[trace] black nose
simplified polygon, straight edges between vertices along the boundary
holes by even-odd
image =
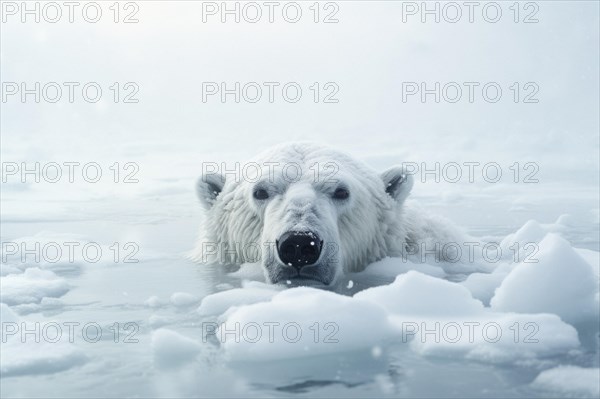
[[[317,235],[311,232],[299,232],[293,231],[283,234],[277,242],[277,248],[279,256],[282,262],[290,266],[300,269],[305,266],[312,265],[318,260],[321,252],[322,242]]]

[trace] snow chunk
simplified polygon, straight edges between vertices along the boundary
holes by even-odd
[[[486,362],[501,363],[538,361],[538,358],[558,355],[580,347],[577,331],[554,314],[523,314],[494,312],[475,299],[463,285],[411,271],[399,277],[390,285],[370,288],[349,297],[332,292],[306,287],[296,287],[277,293],[257,287],[227,291],[208,296],[198,310],[204,314],[221,314],[219,329],[215,323],[214,337],[220,342],[226,357],[233,361],[259,361],[301,357],[362,350],[369,351],[376,347],[384,348],[388,339],[408,343],[414,352],[427,356],[460,357]]]
[[[69,286],[65,280],[56,276],[53,272],[36,268],[27,268],[23,274],[10,274],[0,279],[0,301],[9,305],[13,305],[29,303],[40,303],[43,298],[48,297],[59,297],[65,294],[69,291]]]
[[[543,239],[547,232],[547,230],[540,225],[541,224],[534,220],[529,220],[516,232],[508,235],[502,240],[500,244],[503,250],[507,250],[510,254],[509,248],[514,244],[519,244],[519,248],[520,247],[527,243],[539,243]]]
[[[368,301],[340,295],[330,292],[308,287],[296,287],[277,293],[270,302],[264,302],[232,309],[216,333],[216,337],[220,340],[226,357],[232,361],[249,361],[294,358],[343,352],[362,349],[368,352],[376,345],[393,335],[393,329],[383,308]],[[231,333],[237,329],[239,333]]]
[[[17,305],[14,305],[14,309],[21,315],[31,313],[45,311],[62,309],[65,305],[64,302],[57,298],[45,297],[38,303],[29,303]]]
[[[161,299],[157,296],[151,296],[143,303],[147,306],[151,308],[158,308],[163,306],[167,304],[167,302]]]
[[[594,269],[596,277],[600,280],[600,252],[590,250],[586,249],[581,249],[575,248],[576,252],[590,264]]]
[[[535,256],[539,263],[522,263],[517,265],[501,284],[491,301],[492,309],[500,311],[510,311],[524,313],[538,313],[545,312],[557,314],[565,321],[572,323],[589,320],[597,316],[597,303],[598,281],[592,268],[570,245],[567,241],[555,234],[549,234],[540,242],[539,251]]]
[[[596,398],[600,397],[600,368],[583,368],[575,366],[561,366],[552,369],[543,371],[531,384],[534,388],[553,391],[557,391],[565,395],[571,395],[579,397],[585,397]]]
[[[271,286],[255,284],[251,286],[249,285],[244,288],[239,288],[220,292],[204,297],[198,310],[201,315],[220,315],[225,313],[229,308],[269,301],[272,297],[278,293],[281,289],[276,286]]]
[[[410,341],[411,349],[422,355],[453,358],[459,356],[484,362],[499,363],[527,362],[542,357],[547,357],[563,354],[580,346],[577,332],[575,328],[565,323],[557,315],[543,314],[522,314],[489,312],[479,317],[463,317],[443,319],[423,319],[412,322],[406,317],[395,318],[395,322],[403,328],[403,337],[414,338]],[[437,334],[432,333],[437,330]]]
[[[469,290],[462,286],[448,281],[432,277],[411,270],[408,273],[398,276],[392,285],[371,288],[358,293],[353,297],[376,303],[392,313],[396,314],[426,316],[439,316],[474,315],[482,313],[484,308],[481,302],[473,298]]]
[[[388,257],[368,265],[368,267],[362,272],[349,274],[352,276],[363,279],[365,277],[389,277],[393,278],[397,276],[408,272],[412,270],[435,277],[444,277],[446,272],[438,265],[431,265],[424,263],[416,263],[402,258],[394,257]]]
[[[358,293],[353,297],[377,303],[391,314],[391,322],[398,330],[403,342],[409,342],[412,350],[423,355],[434,356],[460,356],[481,361],[499,363],[534,359],[539,356],[552,356],[580,346],[576,329],[563,322],[556,315],[525,315],[493,312],[471,296],[469,290],[462,285],[439,279],[412,271],[398,277],[392,285],[372,288]]]
[[[487,306],[489,306],[490,300],[494,295],[496,288],[500,286],[502,282],[510,272],[512,269],[511,265],[507,264],[499,264],[495,270],[491,273],[474,273],[470,275],[463,281],[460,284],[466,287],[472,293],[473,297],[483,302]]]
[[[201,349],[201,345],[197,342],[174,331],[167,329],[158,329],[152,333],[152,346],[155,362],[160,368],[167,368],[178,367],[186,363],[193,361],[199,353]]]
[[[183,292],[177,292],[172,294],[170,298],[170,302],[175,306],[180,307],[185,307],[190,306],[196,304],[199,300],[199,298],[191,294]]]
[[[557,225],[568,227],[575,226],[576,224],[575,218],[571,215],[567,214],[563,214],[558,217],[558,218],[555,223]]]

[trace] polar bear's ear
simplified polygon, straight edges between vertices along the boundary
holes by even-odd
[[[402,166],[395,166],[381,173],[381,177],[384,183],[385,191],[399,203],[403,203],[410,193],[414,183],[413,176],[406,171]]]
[[[212,173],[202,175],[198,180],[196,184],[196,191],[201,203],[207,210],[211,208],[214,204],[216,199],[221,192],[225,183],[225,178],[219,174]]]

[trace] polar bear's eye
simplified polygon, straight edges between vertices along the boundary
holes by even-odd
[[[264,189],[259,188],[259,189],[254,190],[253,195],[255,199],[260,200],[264,200],[268,198],[269,196],[268,192]]]
[[[344,200],[348,198],[349,196],[349,192],[347,189],[343,188],[337,188],[333,194],[333,198],[339,200]]]

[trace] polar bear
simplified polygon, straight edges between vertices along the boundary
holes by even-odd
[[[197,261],[239,265],[246,262],[261,262],[267,282],[280,283],[294,281],[300,284],[332,286],[344,272],[360,272],[369,264],[388,256],[393,257],[405,255],[410,245],[427,240],[438,243],[451,240],[453,233],[446,228],[438,228],[434,219],[428,219],[406,207],[405,202],[413,186],[414,178],[400,165],[379,173],[343,152],[314,143],[301,142],[279,145],[268,150],[242,166],[219,168],[217,164],[203,164],[203,173],[197,183],[197,193],[205,212],[199,240],[192,256]]]

